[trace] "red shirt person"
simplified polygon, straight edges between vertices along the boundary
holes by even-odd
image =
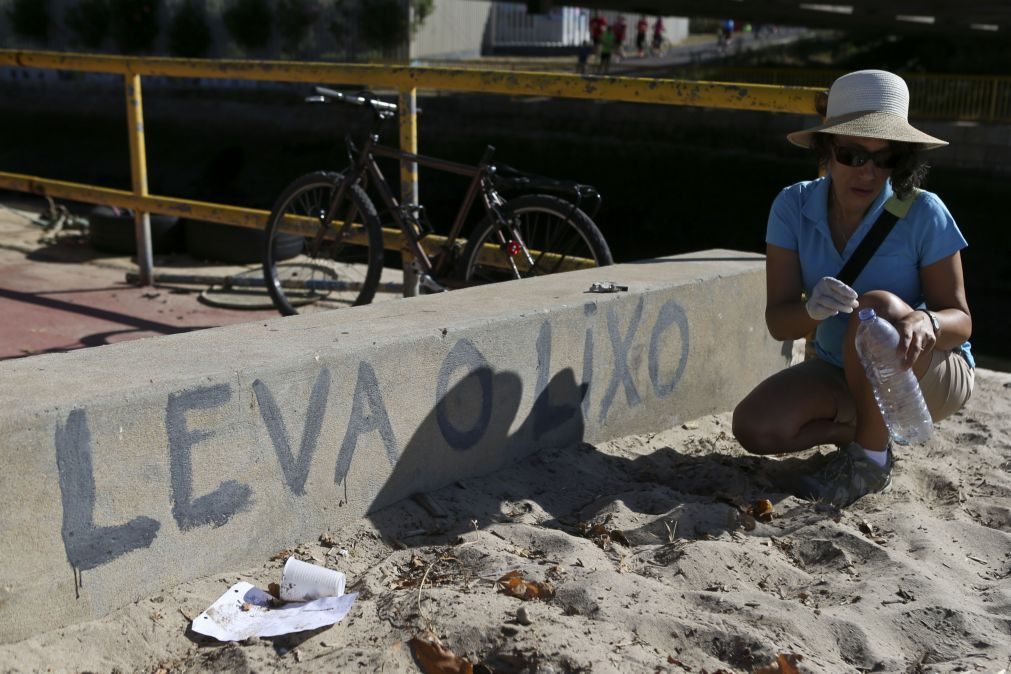
[[[645,16],[640,16],[636,26],[636,45],[640,58],[644,55],[645,46],[649,23]]]
[[[658,16],[653,25],[652,48],[658,51],[661,49],[663,42],[663,33],[666,31],[661,17]]]
[[[617,48],[618,46],[619,48],[624,41],[626,35],[627,27],[624,17],[619,16],[613,28]]]
[[[591,40],[594,46],[599,45],[602,36],[607,24],[607,20],[596,12],[594,14],[589,21],[589,29]]]

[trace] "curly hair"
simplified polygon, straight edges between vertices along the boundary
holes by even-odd
[[[924,182],[929,171],[929,164],[922,158],[922,146],[918,144],[895,141],[889,141],[891,150],[896,154],[897,163],[891,174],[890,178],[893,190],[899,198],[904,198],[911,194],[915,188],[919,188]],[[813,133],[811,147],[820,166],[827,168],[832,157],[832,134],[820,133]]]

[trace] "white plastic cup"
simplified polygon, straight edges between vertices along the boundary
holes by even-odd
[[[310,601],[324,597],[339,596],[344,595],[345,585],[345,576],[342,572],[302,561],[290,556],[284,565],[280,586],[280,598],[284,601],[294,601],[301,602]]]

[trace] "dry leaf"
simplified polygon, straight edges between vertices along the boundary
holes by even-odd
[[[280,599],[280,589],[278,583],[269,583],[267,590],[270,595],[277,599]]]
[[[610,530],[602,523],[591,523],[583,522],[578,525],[579,532],[585,537],[590,539],[599,547],[606,550],[612,542],[617,542],[627,547],[632,547],[626,536],[618,529]]]
[[[545,557],[545,552],[538,550],[532,550],[524,547],[522,548],[514,548],[510,551],[519,556],[529,559],[541,559]]]
[[[755,502],[748,509],[748,513],[756,519],[762,522],[770,522],[774,516],[774,508],[772,503],[767,499],[763,499]]]
[[[270,559],[273,561],[283,560],[291,556],[295,556],[301,559],[312,556],[308,547],[304,544],[299,544],[291,549],[283,549],[273,555]]]
[[[775,663],[763,667],[759,667],[753,670],[753,674],[801,674],[797,664],[803,657],[799,655],[790,653],[791,654],[779,654]]]
[[[319,539],[320,544],[326,547],[330,548],[337,547],[339,543],[331,534],[325,533],[320,536]]]
[[[414,637],[408,643],[415,659],[422,671],[426,674],[473,674],[473,665],[466,659],[456,655],[436,639],[430,640]]]
[[[627,547],[631,547],[631,543],[627,538],[622,531],[615,529],[610,532],[610,536],[612,540],[623,545]]]
[[[496,586],[501,592],[514,597],[525,600],[541,599],[545,600],[553,598],[555,594],[554,586],[548,582],[526,581],[519,570],[514,570],[504,575],[496,581]]]

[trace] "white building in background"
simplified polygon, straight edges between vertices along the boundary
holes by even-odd
[[[574,7],[555,7],[547,14],[528,14],[524,3],[496,2],[493,7],[489,20],[487,48],[492,49],[511,46],[576,46],[588,37],[587,18],[584,10]]]
[[[488,38],[485,49],[492,52],[497,48],[528,46],[553,46],[568,47],[577,46],[589,38],[588,24],[593,10],[577,7],[556,7],[547,14],[539,15],[527,14],[525,3],[495,2],[489,20]],[[688,36],[688,19],[679,17],[663,17],[666,40],[676,43]],[[607,20],[609,25],[613,25],[619,16],[623,16],[628,27],[625,41],[627,45],[635,42],[635,27],[640,15],[636,13],[609,11],[600,11],[601,15]],[[647,16],[651,32],[655,16]]]
[[[556,7],[546,14],[527,14],[526,2],[494,2],[490,0],[436,0],[432,13],[411,37],[410,44],[389,49],[383,56],[389,61],[472,58],[483,54],[532,48],[543,54],[554,48],[574,48],[589,38],[588,23],[593,11],[577,7]],[[355,4],[363,5],[370,0],[345,0],[338,4],[330,0],[315,0],[321,13],[307,29],[298,58],[305,60],[355,60],[358,49],[353,33],[339,41],[330,28],[339,8],[353,16]],[[15,0],[0,0],[0,48],[81,51],[66,23],[67,10],[79,5],[80,0],[44,0],[50,19],[49,40],[44,44],[36,44],[13,33],[9,18]],[[278,36],[274,33],[262,48],[250,54],[236,47],[221,16],[234,0],[196,0],[206,11],[211,40],[208,58],[294,58],[282,50]],[[152,0],[159,8],[158,31],[143,54],[168,55],[168,27],[170,19],[186,0]],[[678,42],[688,35],[688,19],[663,16],[667,41]],[[626,44],[634,44],[637,13],[624,13],[628,29]],[[116,53],[110,33],[98,52]],[[613,25],[620,12],[602,11],[602,15]],[[409,11],[409,0],[401,0],[404,11]],[[276,9],[279,5],[278,0],[269,0],[269,5]],[[0,80],[11,73],[0,72]],[[656,17],[648,16],[651,26]],[[40,70],[32,76],[43,77]]]
[[[523,2],[492,2],[485,0],[438,0],[432,13],[412,39],[410,53],[411,60],[458,58],[469,58],[510,49],[527,48],[574,47],[589,39],[588,23],[593,11],[577,7],[556,7],[546,14],[529,14]],[[688,19],[677,17],[663,17],[666,40],[676,43],[688,36]],[[609,24],[613,24],[621,13],[628,27],[625,44],[635,44],[635,27],[640,14],[602,11]],[[655,16],[648,16],[651,31]]]
[[[410,47],[410,60],[427,59],[435,59],[472,58],[481,55],[485,29],[494,8],[494,3],[488,0],[436,0],[432,14],[426,18],[423,24],[412,37]]]

